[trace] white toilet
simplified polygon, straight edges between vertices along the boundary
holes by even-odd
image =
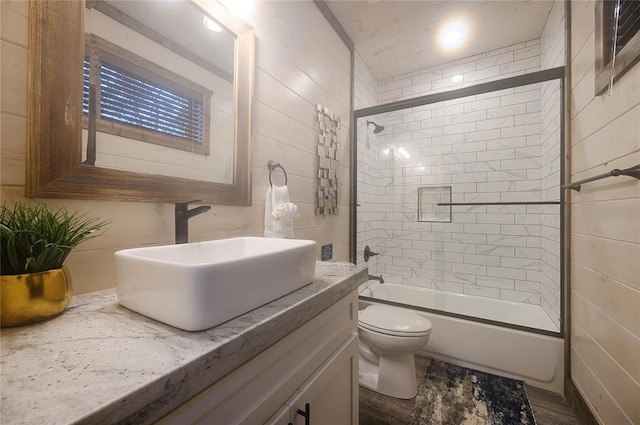
[[[371,305],[360,311],[358,328],[360,337],[359,350],[359,384],[381,394],[403,399],[413,398],[418,394],[414,356],[414,352],[426,344],[430,336],[432,326],[429,320],[419,315],[397,308],[389,306]]]

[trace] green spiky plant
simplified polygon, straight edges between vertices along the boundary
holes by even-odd
[[[32,206],[27,206],[18,202],[12,209],[3,204],[0,214],[0,262],[0,275],[13,275],[40,272],[60,268],[73,248],[82,242],[96,237],[103,233],[98,231],[103,229],[109,222],[86,218],[86,213],[77,211],[72,213],[63,208],[52,208],[43,203]]]

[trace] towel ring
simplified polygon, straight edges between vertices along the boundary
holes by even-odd
[[[268,162],[269,176],[269,181],[271,186],[273,186],[271,174],[276,168],[280,168],[283,171],[285,179],[285,185],[287,185],[288,180],[286,171],[282,166],[281,164],[271,160]]]

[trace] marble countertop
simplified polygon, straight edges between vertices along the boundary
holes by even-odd
[[[315,281],[292,293],[211,329],[199,332],[182,331],[133,312],[118,304],[115,289],[74,296],[67,310],[56,318],[34,325],[3,329],[0,338],[0,384],[1,388],[0,417],[1,424],[137,424],[153,423],[273,344],[357,288],[367,277],[367,269],[347,263],[317,262]]]

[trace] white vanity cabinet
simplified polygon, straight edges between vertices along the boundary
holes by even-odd
[[[281,340],[220,380],[159,421],[161,425],[208,424],[230,425],[235,424],[257,425],[266,423],[276,425],[358,425],[358,372],[357,295],[355,291],[346,296]]]

